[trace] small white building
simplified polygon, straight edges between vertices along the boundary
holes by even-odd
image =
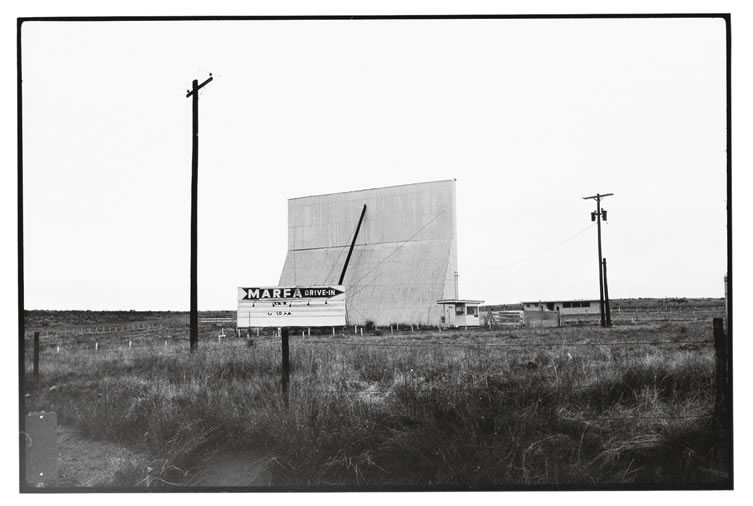
[[[472,326],[476,327],[480,325],[479,316],[479,306],[485,301],[481,300],[455,299],[443,299],[436,302],[442,306],[441,319],[441,325],[444,327],[457,327]]]
[[[524,311],[555,311],[564,316],[571,315],[579,315],[600,314],[600,300],[549,300],[551,301],[522,302]]]

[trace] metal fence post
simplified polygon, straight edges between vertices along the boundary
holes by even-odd
[[[728,428],[728,407],[729,403],[728,394],[728,347],[727,336],[724,330],[723,318],[714,318],[713,321],[716,372],[715,377],[715,415],[720,431],[725,432]]]
[[[39,356],[40,350],[39,339],[40,333],[38,332],[34,332],[33,365],[33,378],[35,381],[39,379]]]

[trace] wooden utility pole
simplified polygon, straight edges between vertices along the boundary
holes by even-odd
[[[605,307],[606,319],[606,326],[611,328],[611,315],[610,302],[608,290],[607,262],[606,258],[602,258],[603,268],[603,274],[604,296]]]
[[[605,194],[598,194],[582,198],[585,200],[592,199],[596,200],[597,206],[597,210],[591,213],[591,220],[597,222],[598,257],[599,273],[600,301],[600,305],[601,327],[607,327],[605,308],[604,297],[603,267],[602,260],[601,227],[601,222],[603,218],[606,222],[606,210],[602,210],[601,207],[600,202],[602,198],[614,195],[610,193]]]
[[[190,271],[190,351],[194,352],[198,346],[198,305],[197,282],[197,203],[198,177],[198,120],[199,90],[213,80],[210,72],[210,77],[199,85],[197,80],[193,80],[191,90],[187,90],[186,97],[192,97],[192,168],[191,191],[191,241],[190,248],[191,252]]]

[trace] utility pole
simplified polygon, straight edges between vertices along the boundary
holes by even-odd
[[[607,327],[611,327],[611,316],[610,301],[608,289],[608,280],[607,263],[607,259],[603,257],[602,261],[603,267],[603,280],[605,305],[606,325]]]
[[[596,200],[597,208],[596,212],[591,212],[591,220],[597,222],[598,257],[599,275],[600,299],[600,308],[601,326],[606,327],[607,325],[605,309],[604,290],[604,286],[601,235],[601,220],[606,221],[607,211],[601,209],[601,199],[615,194],[612,193],[605,194],[598,194],[582,198],[585,200],[591,199]]]
[[[198,320],[197,269],[197,201],[198,179],[198,120],[199,90],[213,80],[210,72],[210,77],[199,85],[197,80],[193,80],[191,90],[187,90],[186,98],[192,97],[192,168],[191,191],[191,239],[190,248],[191,252],[190,271],[190,351],[194,352],[198,346]]]

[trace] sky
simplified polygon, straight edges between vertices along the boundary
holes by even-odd
[[[723,297],[726,262],[726,162],[724,21],[709,19],[268,21],[72,23],[25,23],[22,31],[25,308],[188,310],[190,222],[191,100],[184,97],[192,79],[215,78],[201,93],[199,183],[199,309],[235,309],[237,286],[276,285],[287,250],[287,198],[450,178],[457,178],[458,261],[461,297],[504,303],[542,299],[599,297],[596,234],[589,217],[594,203],[581,198],[598,192],[615,194],[603,201],[609,217],[603,228],[604,256],[608,259],[610,297]]]

